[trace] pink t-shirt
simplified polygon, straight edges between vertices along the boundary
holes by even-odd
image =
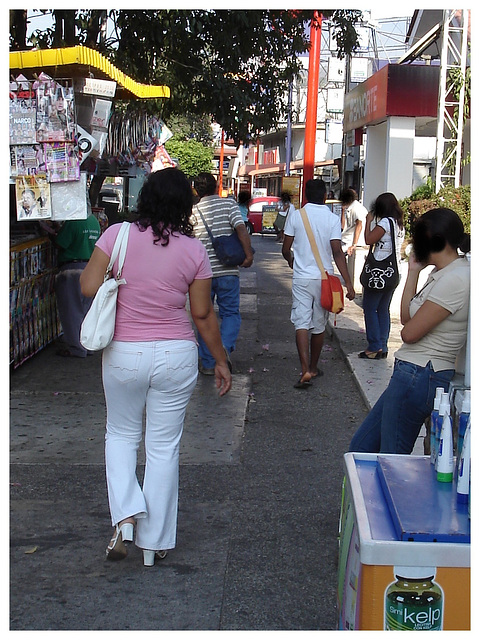
[[[116,322],[114,340],[138,342],[171,339],[182,339],[197,341],[185,305],[190,284],[196,279],[206,279],[213,277],[207,253],[203,245],[198,239],[180,234],[170,235],[169,245],[154,244],[154,236],[150,227],[143,232],[135,224],[131,224],[123,272],[126,284],[119,286]],[[95,245],[110,257],[121,224],[115,224],[106,229]],[[115,274],[117,267],[116,262],[113,269]]]

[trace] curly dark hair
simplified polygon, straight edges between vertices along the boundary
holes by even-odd
[[[160,242],[162,246],[168,245],[171,233],[179,233],[190,237],[194,235],[193,226],[190,220],[193,203],[193,194],[190,182],[182,171],[176,168],[167,168],[151,173],[147,178],[139,194],[136,210],[136,224],[143,232],[150,226],[155,236],[154,244]]]

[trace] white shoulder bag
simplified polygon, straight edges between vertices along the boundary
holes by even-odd
[[[91,306],[82,323],[80,335],[80,342],[88,351],[98,351],[108,346],[114,336],[118,287],[127,282],[121,277],[127,247],[130,223],[124,222],[119,230],[105,275],[103,284],[99,287]],[[112,269],[117,256],[119,257],[118,269],[116,276],[112,278]]]

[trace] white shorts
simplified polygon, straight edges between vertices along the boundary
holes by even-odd
[[[329,317],[329,312],[321,307],[320,303],[321,289],[321,280],[295,279],[292,282],[292,300],[291,321],[294,325],[296,330],[301,329],[306,329],[315,334],[324,333]]]

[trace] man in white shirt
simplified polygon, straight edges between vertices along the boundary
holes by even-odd
[[[344,251],[349,257],[353,254],[360,240],[360,236],[365,223],[368,212],[366,208],[359,202],[357,193],[353,189],[349,188],[342,191],[340,198],[342,205],[342,243]]]
[[[288,216],[284,230],[285,236],[282,248],[282,255],[293,270],[291,319],[296,331],[296,342],[302,373],[294,388],[307,388],[311,383],[312,379],[322,374],[317,365],[323,345],[325,328],[329,317],[329,312],[320,306],[321,291],[321,273],[314,256],[301,216],[300,211],[296,210]],[[340,218],[325,205],[326,187],[324,180],[308,180],[305,187],[305,195],[307,203],[304,207],[311,225],[324,268],[329,273],[333,274],[332,256],[345,283],[348,300],[356,296],[348,271],[341,241],[341,227]]]

